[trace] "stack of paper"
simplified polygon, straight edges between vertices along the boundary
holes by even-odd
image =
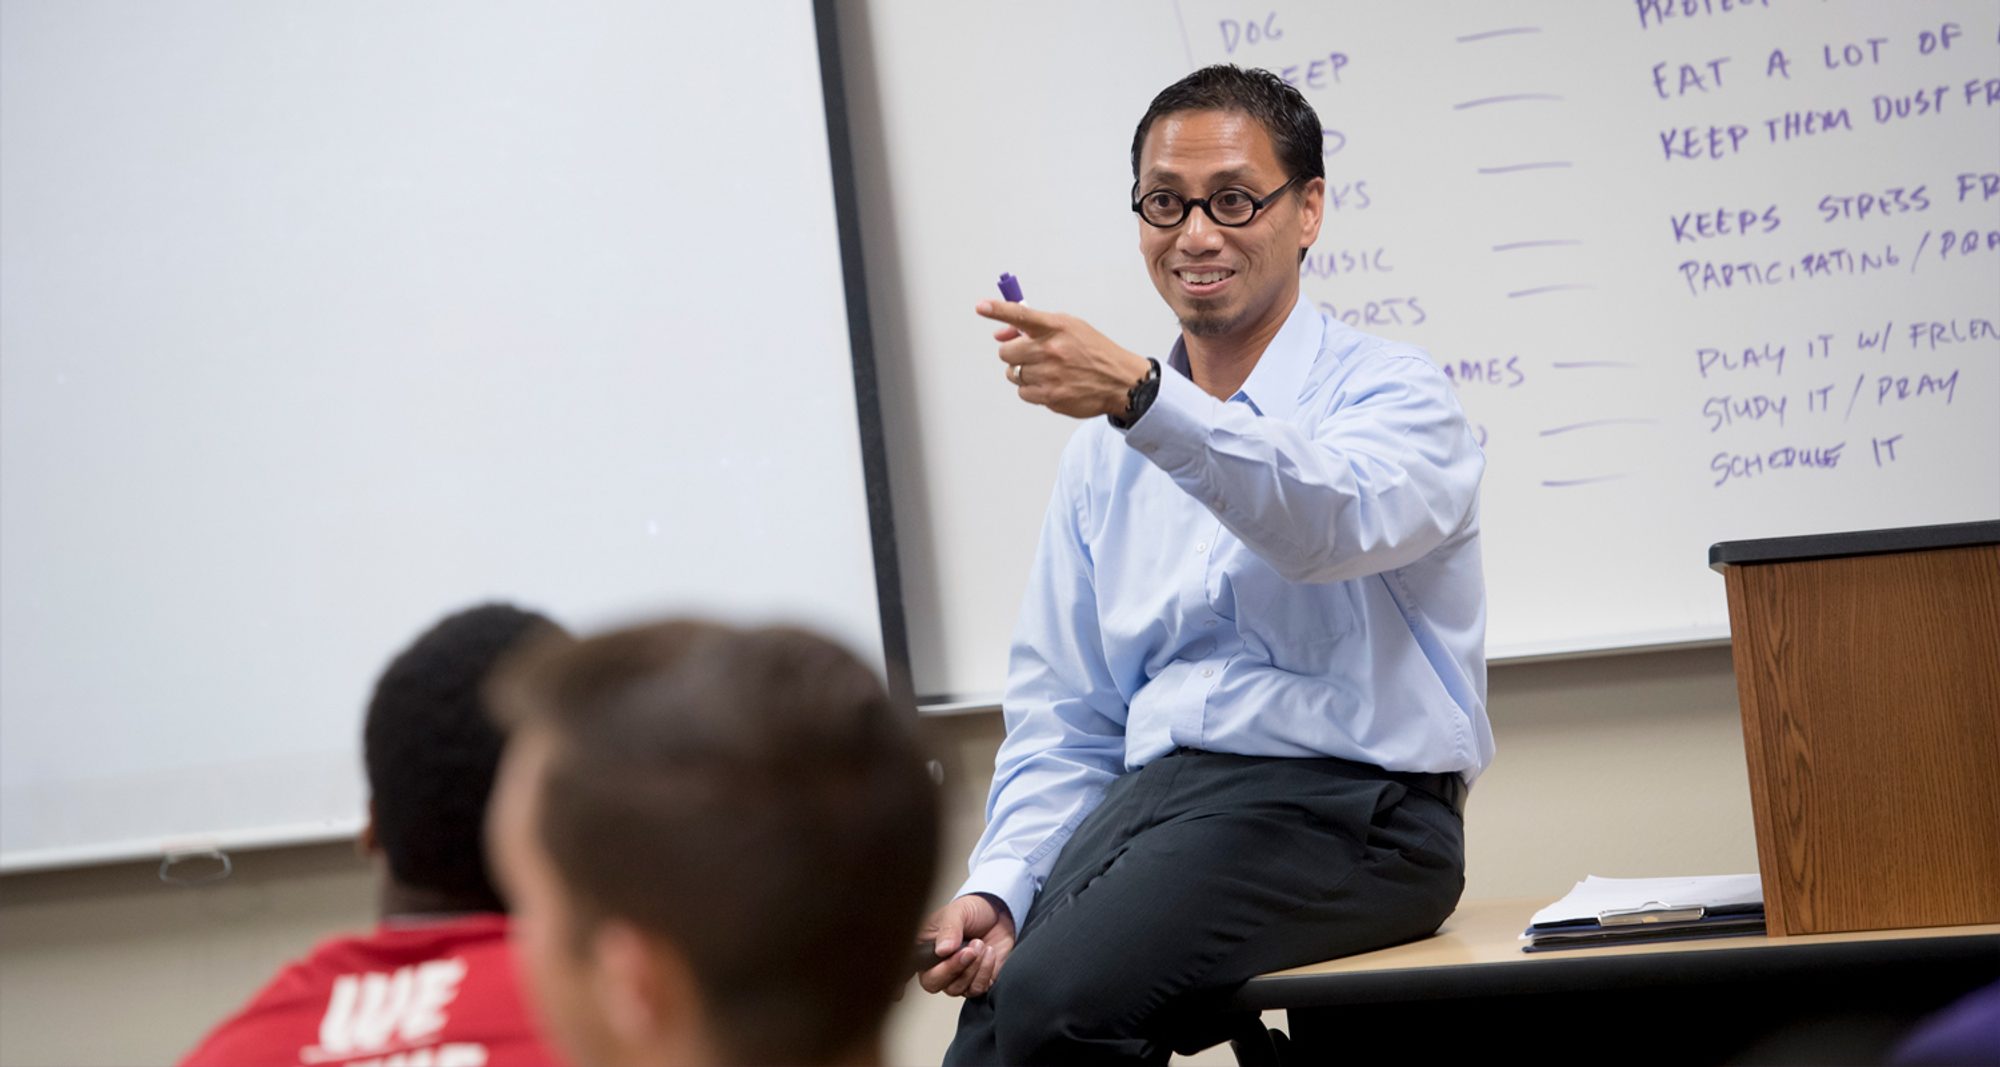
[[[1759,875],[1743,875],[1634,879],[1588,877],[1558,901],[1536,913],[1522,938],[1526,952],[1575,947],[1761,934],[1766,926]]]

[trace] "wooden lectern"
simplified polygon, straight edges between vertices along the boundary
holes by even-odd
[[[1716,544],[1709,563],[1725,576],[1760,866],[1770,934],[1781,935],[2000,922],[2000,521]]]

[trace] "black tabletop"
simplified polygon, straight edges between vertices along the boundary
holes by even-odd
[[[1589,948],[1512,962],[1423,965],[1393,969],[1263,976],[1247,983],[1234,998],[1238,1006],[1260,1010],[1563,993],[1738,981],[1771,982],[1900,962],[1934,967],[1969,966],[2000,975],[2000,932],[1912,938],[1844,940],[1788,945],[1761,937],[1744,939],[1745,947],[1705,951],[1599,955]]]
[[[1760,564],[1950,548],[2000,544],[2000,520],[1962,523],[1723,542],[1710,546],[1709,565],[1718,571],[1730,565]]]

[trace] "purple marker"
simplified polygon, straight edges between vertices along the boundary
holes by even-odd
[[[1020,303],[1024,297],[1018,280],[1010,273],[1002,273],[999,278],[998,286],[1003,299],[1009,302]]]

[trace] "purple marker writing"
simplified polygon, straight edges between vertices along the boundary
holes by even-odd
[[[1002,273],[999,278],[998,286],[1001,294],[1006,301],[1018,303],[1022,301],[1023,295],[1019,282],[1011,273]]]

